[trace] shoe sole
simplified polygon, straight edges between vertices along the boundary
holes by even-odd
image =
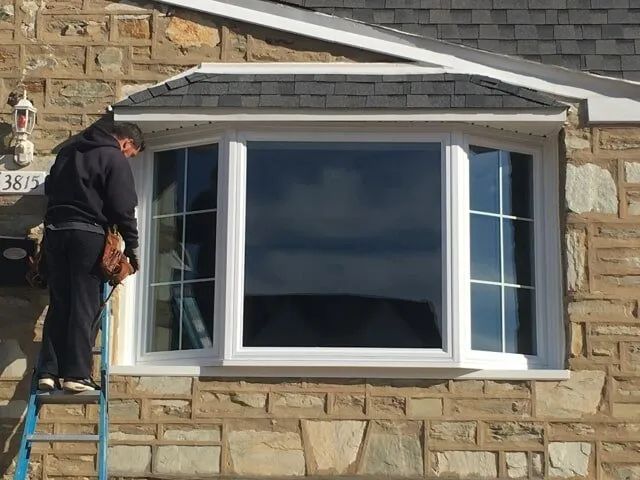
[[[55,389],[55,381],[52,379],[40,379],[38,382],[38,390],[43,391],[51,391]]]
[[[78,393],[88,391],[96,391],[97,389],[87,385],[81,383],[73,382],[64,382],[63,386],[63,390],[74,393]]]

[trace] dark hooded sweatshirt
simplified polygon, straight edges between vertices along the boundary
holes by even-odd
[[[135,209],[138,203],[132,171],[128,161],[121,151],[116,139],[98,126],[94,126],[84,132],[72,143],[60,151],[50,172],[45,181],[45,192],[48,197],[48,205],[44,223],[53,227],[61,225],[71,226],[80,224],[104,227],[116,225],[125,242],[126,248],[133,249],[138,247],[138,234]]]

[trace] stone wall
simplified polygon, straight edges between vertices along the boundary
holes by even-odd
[[[574,372],[567,382],[430,381],[270,379],[266,380],[146,377],[113,378],[110,467],[123,478],[207,478],[218,475],[241,477],[272,475],[320,476],[351,475],[422,477],[640,479],[640,348],[640,321],[638,313],[640,265],[640,129],[581,128],[573,109],[562,142],[562,175],[566,178],[565,255],[568,346],[568,364]],[[151,3],[69,0],[0,2],[0,123],[0,169],[15,169],[8,154],[9,106],[4,104],[10,93],[26,87],[40,112],[35,138],[38,157],[31,169],[47,169],[57,145],[95,120],[117,98],[203,61],[385,60],[368,54],[209,17],[167,9]],[[23,288],[0,288],[0,475],[9,480],[20,435],[20,418],[25,408],[29,371],[37,351],[46,296]],[[94,445],[39,445],[35,452],[31,478],[85,479],[95,472]],[[41,197],[0,197],[0,235],[22,235],[41,220]],[[51,406],[44,409],[40,431],[60,433],[91,433],[95,427],[96,406]]]

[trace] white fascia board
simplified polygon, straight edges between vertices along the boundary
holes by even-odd
[[[566,111],[560,108],[537,111],[533,109],[529,111],[524,110],[512,111],[500,110],[492,111],[480,110],[453,109],[377,111],[367,112],[360,110],[353,111],[319,110],[243,110],[211,108],[183,108],[169,109],[134,107],[119,107],[115,113],[115,120],[123,122],[150,123],[176,122],[195,123],[222,122],[354,122],[362,121],[385,122],[446,122],[507,123],[512,122],[535,123],[539,122],[562,125],[566,118]]]
[[[596,123],[640,122],[640,83],[600,76],[470,48],[393,30],[262,0],[161,0],[164,3],[309,37],[418,62],[442,66],[452,73],[476,74],[498,79],[508,83],[571,98],[590,100],[597,97],[601,98],[588,108],[589,121]],[[617,99],[613,107],[606,103],[610,99]]]

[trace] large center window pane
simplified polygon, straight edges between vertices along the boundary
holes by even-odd
[[[243,345],[257,347],[351,347],[442,348],[443,321],[441,143],[325,142],[247,142],[246,240],[243,333]]]

